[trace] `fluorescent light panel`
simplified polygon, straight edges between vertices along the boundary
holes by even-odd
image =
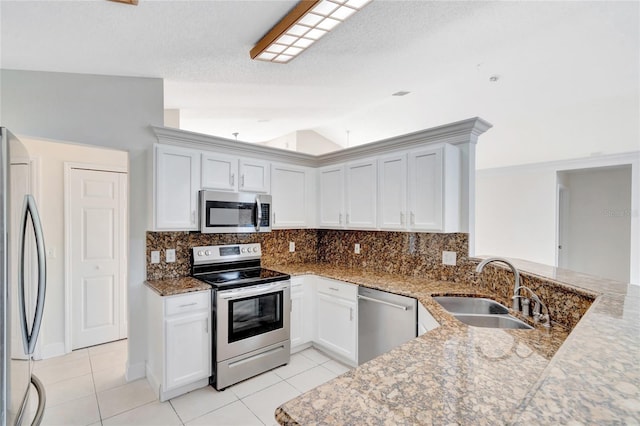
[[[251,59],[280,63],[287,63],[329,32],[338,25],[370,2],[372,0],[303,0],[261,39],[250,52]]]

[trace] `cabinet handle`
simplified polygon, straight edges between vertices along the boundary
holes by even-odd
[[[349,215],[347,212],[346,217],[346,219],[345,224],[349,224]]]
[[[330,290],[335,291],[339,291],[339,289],[338,288],[330,287],[329,288]]]
[[[191,223],[194,224],[196,223],[196,212],[194,211],[192,211],[191,216]]]
[[[245,176],[243,173],[241,176],[241,187],[243,187],[244,189],[245,183]]]
[[[184,308],[185,307],[197,305],[197,302],[193,302],[191,303],[179,305],[180,308]]]
[[[411,212],[410,215],[410,224],[413,225],[415,224],[415,216],[413,212]]]
[[[274,210],[273,215],[273,224],[276,224],[276,213]]]
[[[205,323],[205,333],[208,334],[209,332],[209,324],[207,320]]]
[[[353,308],[350,308],[350,321],[353,321]]]
[[[405,224],[405,214],[402,212],[400,212],[400,224],[403,225]]]
[[[233,188],[235,181],[235,175],[233,172],[230,177],[230,184]]]
[[[339,213],[339,224],[342,224],[342,213]]]

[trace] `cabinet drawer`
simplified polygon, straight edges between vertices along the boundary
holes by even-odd
[[[318,281],[318,292],[324,293],[328,295],[335,296],[350,300],[357,300],[358,285],[356,285],[330,279],[320,278]]]
[[[209,310],[210,292],[209,290],[204,292],[200,292],[187,294],[176,296],[167,297],[165,301],[165,315],[168,316],[183,313],[201,310]]]

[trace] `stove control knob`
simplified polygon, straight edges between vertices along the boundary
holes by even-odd
[[[211,256],[212,252],[210,250],[206,250],[205,253],[206,256]]]
[[[203,256],[203,251],[198,251],[197,254],[199,256]]]
[[[256,247],[254,247],[253,250],[254,253],[257,253],[258,252],[258,248]]]
[[[245,253],[246,252],[246,248],[242,248],[241,251],[241,253]]]

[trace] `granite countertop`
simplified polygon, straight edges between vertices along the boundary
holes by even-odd
[[[469,327],[457,321],[430,297],[445,294],[462,294],[484,296],[481,289],[464,284],[357,271],[324,264],[269,266],[291,275],[314,274],[415,297],[428,309],[441,326],[361,366],[284,404],[276,410],[276,420],[285,425],[303,424],[519,424],[636,424],[640,422],[640,335],[638,327],[640,323],[640,292],[638,288],[519,260],[516,266],[539,276],[554,279],[571,287],[597,292],[599,296],[571,333],[556,324],[549,331],[538,326],[534,331],[494,329]]]
[[[640,424],[640,288],[534,263],[516,260],[516,266],[527,273],[550,279],[569,287],[597,293],[596,300],[571,332],[556,323],[550,330],[537,326],[535,330],[511,330],[469,327],[456,320],[430,297],[437,295],[456,294],[492,297],[486,290],[469,284],[439,281],[338,267],[326,264],[267,265],[272,269],[293,275],[313,274],[418,298],[439,323],[439,327],[284,404],[276,410],[276,418],[280,424],[293,425],[323,424],[332,425],[355,424],[532,424]],[[147,285],[159,294],[165,296],[210,289],[208,285],[190,277],[147,281]]]
[[[161,296],[169,296],[198,291],[210,290],[211,286],[197,279],[188,276],[186,277],[170,278],[166,279],[150,280],[145,281],[145,284],[154,291]]]

